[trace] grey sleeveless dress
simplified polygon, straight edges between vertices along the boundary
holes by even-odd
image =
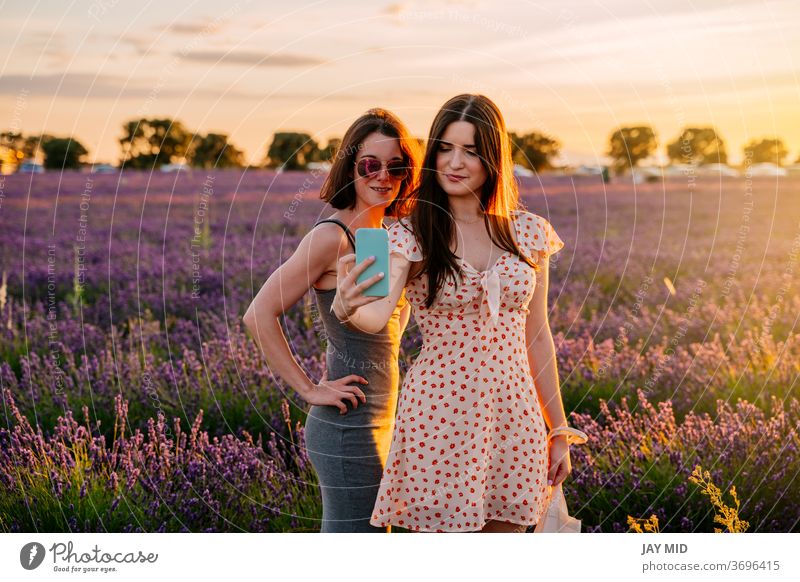
[[[400,340],[399,315],[405,300],[401,299],[385,328],[375,335],[352,330],[338,320],[330,310],[337,289],[315,290],[316,304],[327,341],[326,360],[329,381],[356,373],[368,380],[369,384],[356,383],[365,394],[367,401],[355,408],[346,400],[348,412],[342,416],[336,406],[311,406],[305,424],[305,438],[308,454],[319,480],[323,505],[321,532],[386,532],[388,528],[375,527],[369,523],[374,507],[391,441],[394,425],[399,386],[398,360]],[[344,229],[354,248],[353,235],[344,224],[333,218],[316,223],[334,222]]]

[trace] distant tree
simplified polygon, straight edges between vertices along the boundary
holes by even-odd
[[[777,138],[774,139],[767,138],[759,140],[751,140],[743,149],[745,158],[750,160],[751,163],[759,163],[770,162],[778,165],[782,165],[783,161],[788,155],[788,150],[781,139]]]
[[[537,132],[533,132],[522,135],[518,135],[510,131],[509,136],[511,140],[514,162],[531,169],[538,171],[552,167],[552,159],[558,156],[561,146],[558,140],[552,138]]]
[[[51,137],[41,141],[41,148],[43,152],[45,169],[78,169],[82,164],[82,158],[89,153],[80,142],[71,138],[58,138]]]
[[[332,161],[337,153],[340,147],[342,142],[341,138],[330,138],[324,148],[318,150],[318,160],[314,161]]]
[[[39,135],[31,135],[24,138],[23,143],[23,151],[26,158],[35,159],[39,157],[39,152],[44,159],[45,156],[44,145],[55,137],[47,133]]]
[[[27,136],[17,132],[4,132],[0,134],[0,145],[8,148],[16,152],[20,152],[22,158],[35,158],[41,137],[46,140],[53,137],[45,133],[43,136],[35,136],[31,135]]]
[[[210,133],[206,135],[196,135],[192,140],[188,155],[192,166],[205,169],[220,168],[242,168],[245,164],[243,152],[228,142],[228,136],[223,134]]]
[[[633,169],[640,161],[649,157],[656,151],[657,147],[656,135],[650,126],[637,126],[635,127],[623,127],[616,130],[609,138],[609,149],[608,154],[613,160],[613,167],[618,175],[628,169]]]
[[[0,150],[4,150],[3,160],[5,164],[10,164],[12,171],[25,159],[36,160],[40,151],[45,158],[43,145],[55,137],[49,134],[35,135],[24,135],[20,132],[0,132]]]
[[[119,140],[122,150],[122,156],[121,163],[135,169],[156,168],[169,163],[176,162],[186,157],[192,141],[192,134],[181,122],[170,119],[143,119],[131,120],[123,125],[123,137]]]
[[[25,147],[25,139],[21,133],[8,131],[0,133],[0,153],[2,153],[2,160],[3,166],[7,166],[7,171],[16,171],[19,164],[26,156],[24,149]]]
[[[275,133],[267,154],[267,167],[282,167],[287,170],[295,170],[304,169],[309,161],[313,161],[315,151],[319,150],[316,142],[308,133],[288,132]]]
[[[675,142],[668,144],[667,149],[667,155],[673,163],[694,164],[727,163],[727,155],[724,142],[713,127],[705,127],[703,128],[685,128]]]
[[[22,144],[24,139],[21,133],[8,131],[6,132],[0,132],[0,145],[1,145],[10,149],[21,150]]]

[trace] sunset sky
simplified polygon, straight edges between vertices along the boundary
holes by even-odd
[[[341,135],[351,121],[369,107],[382,106],[395,111],[422,138],[440,104],[460,92],[481,92],[494,99],[504,113],[510,129],[520,132],[537,130],[553,135],[564,144],[560,163],[602,163],[610,132],[620,125],[652,124],[662,144],[673,141],[685,125],[715,125],[726,143],[731,162],[741,161],[743,144],[753,138],[781,136],[790,150],[788,163],[800,157],[800,3],[796,1],[676,0],[651,2],[551,0],[505,3],[487,1],[333,2],[198,1],[193,3],[96,1],[67,3],[50,1],[4,4],[0,38],[0,130],[75,136],[90,150],[89,161],[118,162],[122,122],[141,117],[173,117],[194,131],[227,133],[252,164],[260,161],[275,130],[307,130],[320,142]]]

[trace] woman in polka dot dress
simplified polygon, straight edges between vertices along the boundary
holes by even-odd
[[[522,531],[538,522],[547,506],[548,484],[559,485],[572,470],[565,435],[548,440],[548,429],[566,425],[556,366],[554,345],[547,318],[548,257],[565,245],[546,219],[518,208],[518,195],[505,123],[495,104],[482,95],[460,95],[447,102],[436,116],[429,135],[420,184],[410,218],[396,222],[390,230],[390,295],[384,299],[364,296],[362,291],[380,278],[380,274],[356,286],[355,280],[371,261],[354,266],[354,254],[341,258],[334,309],[338,318],[366,332],[382,328],[405,289],[423,336],[423,348],[406,376],[401,390],[392,442],[371,521],[374,526],[394,525],[414,531],[441,532],[477,531],[490,532]]]

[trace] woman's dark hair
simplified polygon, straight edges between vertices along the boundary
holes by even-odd
[[[437,180],[436,161],[442,136],[450,124],[457,121],[467,121],[475,127],[475,144],[478,155],[488,175],[480,193],[480,205],[490,237],[495,245],[514,254],[538,271],[540,267],[530,258],[523,255],[512,234],[510,222],[511,211],[520,209],[518,187],[514,177],[510,140],[502,114],[490,99],[482,95],[462,94],[447,101],[438,112],[431,127],[422,166],[420,184],[414,196],[414,205],[410,217],[412,229],[420,245],[423,257],[419,275],[428,274],[428,293],[425,304],[430,309],[447,277],[458,283],[462,272],[456,256],[450,249],[456,230],[447,195]]]
[[[420,147],[417,139],[412,137],[403,122],[391,112],[381,108],[373,108],[357,119],[347,130],[338,149],[334,154],[331,169],[321,189],[320,198],[336,209],[353,209],[356,204],[356,194],[354,184],[354,168],[356,156],[364,141],[370,134],[377,133],[398,140],[403,160],[408,168],[408,175],[402,182],[398,195],[385,210],[385,216],[396,217],[406,216],[410,211],[412,204],[411,197],[416,188],[419,174]]]

